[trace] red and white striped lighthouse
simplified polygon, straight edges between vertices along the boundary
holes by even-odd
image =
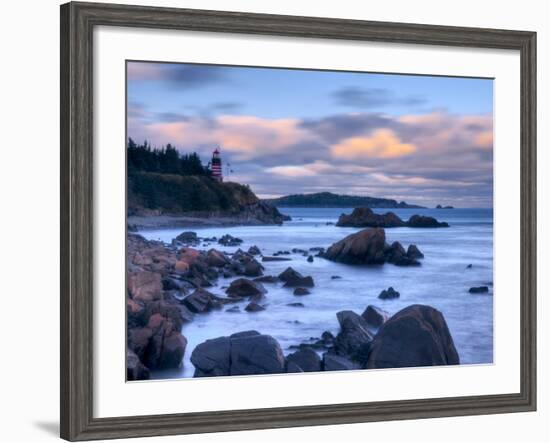
[[[222,182],[223,180],[222,169],[222,165],[219,148],[216,148],[213,152],[211,163],[211,167],[212,177],[216,180]]]

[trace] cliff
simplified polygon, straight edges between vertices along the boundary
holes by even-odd
[[[281,224],[286,218],[273,206],[260,200],[248,186],[230,182],[219,182],[208,176],[200,175],[181,175],[140,171],[133,171],[128,174],[128,216],[169,215],[182,215],[196,217],[231,217],[252,222],[272,224]]]

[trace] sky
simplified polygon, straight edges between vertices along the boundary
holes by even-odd
[[[139,143],[146,140],[156,148],[170,143],[182,153],[197,152],[204,163],[208,162],[214,149],[220,146],[225,180],[248,184],[259,197],[267,198],[300,193],[324,192],[390,198],[424,206],[451,205],[458,207],[492,207],[493,179],[493,80],[487,79],[248,67],[175,63],[127,62],[127,135]]]

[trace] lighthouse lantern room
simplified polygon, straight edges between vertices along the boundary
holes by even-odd
[[[220,182],[224,181],[223,180],[222,169],[222,165],[219,148],[216,148],[213,152],[211,163],[211,167],[212,177],[216,180]]]

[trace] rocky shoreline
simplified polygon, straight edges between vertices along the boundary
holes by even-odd
[[[286,355],[275,338],[255,330],[212,338],[189,350],[182,329],[198,315],[215,310],[224,310],[229,315],[236,311],[241,313],[238,302],[250,316],[267,309],[271,284],[289,288],[297,298],[316,292],[314,279],[290,267],[277,275],[269,275],[266,268],[271,260],[284,261],[287,254],[301,254],[309,260],[323,259],[356,265],[381,265],[389,263],[399,266],[418,266],[423,255],[414,244],[405,249],[399,242],[386,243],[384,228],[362,230],[343,239],[326,248],[312,248],[308,250],[277,251],[270,255],[263,255],[257,246],[229,253],[216,249],[214,245],[239,246],[243,240],[227,235],[217,238],[200,238],[192,231],[181,232],[170,244],[147,240],[136,234],[128,233],[127,362],[127,380],[149,379],[151,371],[180,367],[184,355],[191,355],[191,361],[195,367],[195,377],[226,375],[240,375],[435,365],[459,363],[459,358],[443,315],[431,306],[411,305],[391,316],[376,306],[369,305],[361,315],[351,311],[334,312],[341,330],[335,336],[328,331],[319,331],[319,338],[298,339],[293,351]],[[220,278],[231,279],[222,297],[211,292]],[[379,298],[385,300],[399,297],[399,292],[389,287],[381,292]],[[288,305],[304,309],[304,304],[298,301]]]

